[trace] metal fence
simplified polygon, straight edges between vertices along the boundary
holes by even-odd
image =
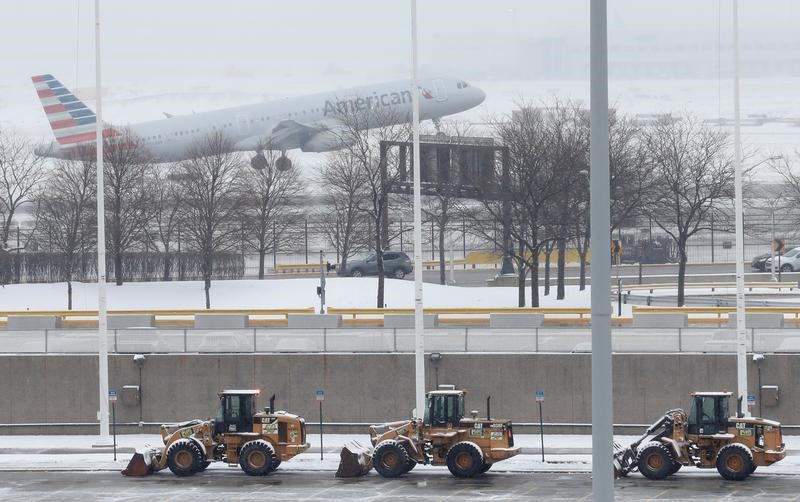
[[[4,282],[51,282],[64,280],[63,257],[54,248],[51,237],[29,228],[16,228],[8,244],[13,251],[6,255],[8,263],[0,263],[0,270],[6,268]],[[169,273],[165,274],[166,256],[152,238],[124,254],[125,280],[162,280],[166,274],[170,280],[188,280],[201,278],[200,257],[186,242],[185,233],[177,229],[171,251]],[[269,243],[264,257],[266,273],[271,273],[280,264],[316,263],[322,250],[327,261],[339,262],[341,257],[330,241],[325,221],[310,217],[300,220]],[[799,228],[800,216],[787,212],[778,214],[763,211],[745,214],[745,245],[744,260],[769,251],[772,238],[783,238],[788,246],[800,244]],[[721,263],[735,261],[735,250],[732,217],[719,217],[705,223],[702,230],[689,240],[687,254],[690,263]],[[243,226],[237,226],[237,231],[231,233],[231,241],[215,258],[214,279],[255,278],[259,272],[259,256],[250,243]],[[456,218],[447,225],[445,232],[445,255],[462,258],[475,251],[498,251],[502,226],[499,222],[481,223],[482,228],[497,228],[491,239],[474,235],[469,219]],[[639,247],[654,247],[654,241],[668,242],[668,234],[648,219],[642,219],[617,231],[627,245],[623,253],[632,258],[632,244]],[[410,253],[413,246],[411,221],[398,216],[389,221],[389,248]],[[81,251],[75,261],[74,280],[88,281],[96,278],[94,248],[88,248]],[[431,220],[423,222],[423,259],[436,260],[439,254],[439,229]],[[357,248],[357,256],[369,253],[369,243]],[[113,259],[109,253],[108,276],[114,278]],[[670,243],[670,260],[677,261],[677,252]]]
[[[184,329],[134,328],[109,331],[108,344],[110,352],[123,354],[140,353],[323,353],[327,352],[370,353],[414,353],[413,329],[351,328],[319,329],[265,328],[216,330]],[[425,335],[425,349],[430,352],[508,352],[587,353],[591,351],[591,330],[587,328],[543,327],[526,329],[450,328],[427,329]],[[736,353],[736,334],[734,329],[702,327],[652,329],[614,328],[612,344],[616,353]],[[97,330],[60,330],[9,331],[0,332],[0,353],[44,353],[48,354],[97,353]],[[748,351],[771,353],[800,353],[800,337],[795,329],[760,329],[748,329]]]

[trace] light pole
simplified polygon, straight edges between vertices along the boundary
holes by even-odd
[[[107,304],[106,283],[104,208],[103,156],[102,88],[101,83],[100,32],[100,0],[95,0],[95,30],[96,100],[96,146],[97,218],[97,281],[98,303],[98,359],[99,397],[100,443],[110,443],[109,429],[108,378]]]
[[[610,194],[609,161],[607,25],[607,0],[592,0],[590,6],[590,177],[591,245],[592,257],[591,318],[592,351],[591,358],[592,396],[592,494],[595,501],[607,502],[614,500],[613,471],[611,465],[613,437],[613,414],[611,330],[611,306],[609,300],[611,272],[610,239]]]
[[[747,339],[745,314],[744,262],[743,204],[742,181],[742,153],[741,148],[740,125],[739,51],[738,26],[738,0],[733,0],[733,35],[734,57],[734,135],[735,231],[736,250],[735,254],[736,270],[736,327],[738,411],[742,416],[749,417],[750,415],[747,405],[747,376],[746,343]]]
[[[419,98],[418,67],[417,16],[417,0],[411,0],[411,19],[412,85],[411,93],[412,99],[413,160],[413,217],[414,223],[413,236],[415,309],[414,313],[415,351],[415,414],[419,419],[424,412],[425,392],[424,328],[423,319],[423,294],[422,233],[421,202],[420,163],[420,145],[419,122],[420,113]]]

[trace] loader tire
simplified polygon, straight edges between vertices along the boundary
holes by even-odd
[[[204,455],[197,443],[189,439],[181,439],[172,443],[167,452],[167,464],[170,470],[177,476],[183,477],[192,475],[199,471],[206,460]]]
[[[716,464],[717,470],[724,479],[735,481],[741,481],[747,478],[754,470],[754,462],[752,453],[748,447],[738,443],[732,443],[721,448],[718,454]]]
[[[274,458],[272,466],[271,471],[275,471],[279,466],[281,464],[281,460],[278,459],[276,454],[276,458]]]
[[[455,477],[462,478],[472,477],[480,473],[481,469],[484,464],[482,451],[475,443],[464,441],[456,444],[447,452],[447,466],[450,471]]]
[[[212,462],[207,460],[202,462],[201,463],[198,469],[198,472],[201,472],[205,470],[211,463]]]
[[[682,464],[676,461],[674,461],[671,469],[669,475],[672,475],[676,473],[681,469],[682,465]]]
[[[481,466],[480,472],[483,473],[485,473],[489,471],[491,468],[493,464],[487,463],[483,462],[485,463]]]
[[[410,461],[409,455],[403,445],[393,440],[385,440],[376,446],[373,456],[373,464],[377,472],[382,476],[386,478],[396,478],[407,472],[407,467]]]
[[[240,452],[239,461],[240,466],[245,473],[252,476],[264,476],[273,470],[276,455],[273,447],[266,441],[258,439],[245,443],[242,447]]]
[[[672,474],[675,462],[670,451],[667,446],[657,441],[653,441],[646,443],[639,451],[637,459],[638,470],[647,478],[655,480],[663,479]]]
[[[417,462],[413,459],[409,457],[409,460],[403,473],[407,473],[414,469],[414,468],[417,464]]]

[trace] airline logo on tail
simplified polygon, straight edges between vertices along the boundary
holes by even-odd
[[[31,77],[43,107],[56,139],[60,145],[65,147],[94,142],[96,138],[96,114],[50,74],[44,74]],[[118,132],[107,126],[102,133],[104,137],[116,136]]]

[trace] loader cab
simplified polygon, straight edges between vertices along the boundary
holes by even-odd
[[[692,393],[692,404],[688,418],[688,433],[696,435],[712,435],[720,433],[726,433],[729,416],[729,399],[732,394],[731,392],[701,392],[703,393]]]
[[[215,434],[230,433],[253,432],[253,418],[256,412],[256,399],[260,392],[259,390],[223,390],[219,395],[219,405],[214,425]]]
[[[439,390],[428,392],[426,396],[426,401],[424,419],[424,425],[435,428],[456,427],[464,416],[464,390]]]

